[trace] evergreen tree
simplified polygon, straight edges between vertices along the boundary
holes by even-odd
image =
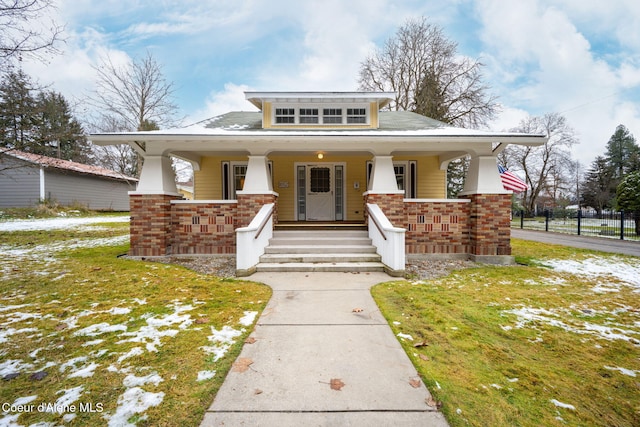
[[[21,70],[16,71],[12,70],[4,76],[0,84],[0,147],[7,149],[14,149],[84,163],[91,163],[91,150],[81,125],[72,115],[68,102],[61,94],[51,91],[43,91],[36,87],[28,75]]]
[[[12,70],[6,74],[0,83],[0,145],[10,149],[12,148],[27,151],[33,151],[32,146],[34,134],[35,120],[33,114],[36,108],[36,101],[33,96],[33,84],[28,76],[20,69],[17,71]]]
[[[581,192],[582,196],[581,205],[593,207],[599,213],[605,209],[613,207],[612,203],[612,199],[615,193],[615,189],[613,171],[607,159],[602,156],[598,156],[593,162],[591,167],[587,173],[581,187]]]
[[[72,115],[68,102],[62,95],[53,91],[43,91],[37,95],[36,124],[35,146],[42,154],[67,160],[71,160],[81,163],[91,163],[91,150],[81,125]]]
[[[619,209],[629,212],[633,212],[635,221],[635,230],[637,235],[640,235],[640,171],[635,171],[625,176],[617,188],[617,203]]]
[[[607,144],[606,158],[613,171],[613,176],[616,181],[616,185],[623,179],[626,174],[638,169],[640,166],[640,149],[634,137],[623,124],[618,125],[614,133],[610,138]]]

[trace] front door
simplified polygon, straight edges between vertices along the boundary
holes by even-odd
[[[335,199],[334,194],[335,182],[332,164],[309,164],[306,168],[307,172],[306,175],[306,219],[309,221],[331,221],[335,220]]]

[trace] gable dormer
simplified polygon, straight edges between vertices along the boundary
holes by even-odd
[[[387,92],[245,92],[246,99],[262,111],[262,129],[377,129],[379,125],[378,114],[379,110],[389,104],[395,94]]]

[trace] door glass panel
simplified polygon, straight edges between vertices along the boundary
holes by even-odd
[[[306,214],[306,170],[305,166],[297,166],[298,198],[298,220],[305,220]]]
[[[313,193],[326,193],[330,192],[330,168],[324,167],[313,167],[310,171],[310,191]]]
[[[335,167],[335,220],[343,220],[343,166],[337,164]]]

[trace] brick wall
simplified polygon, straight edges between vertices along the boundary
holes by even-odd
[[[131,217],[130,228],[130,249],[129,254],[133,256],[159,256],[166,255],[170,244],[171,228],[171,201],[180,199],[180,196],[160,195],[143,195],[135,194],[130,196],[130,213]]]
[[[367,203],[373,204],[377,204],[394,227],[399,227],[403,228],[406,227],[405,221],[404,204],[404,194],[366,194],[364,198],[365,207]],[[367,212],[366,208],[364,209],[365,215],[365,220],[367,220]]]
[[[195,203],[172,203],[171,210],[171,226],[172,234],[170,244],[170,253],[175,254],[232,254],[236,252],[236,241],[235,230],[237,226],[237,203],[213,203],[209,202]]]
[[[446,201],[428,201],[422,202],[412,201],[405,203],[405,222],[407,230],[405,236],[406,254],[468,254],[470,250],[470,225],[469,218],[470,202]]]
[[[510,218],[511,198],[511,194],[477,194],[469,196],[471,200],[470,213],[470,254],[477,255],[511,255],[510,236]]]
[[[238,215],[238,220],[237,227],[245,227],[249,225],[252,220],[262,207],[264,204],[274,203],[276,204],[273,216],[273,223],[277,224],[277,196],[273,194],[237,194],[238,210],[237,217]]]

